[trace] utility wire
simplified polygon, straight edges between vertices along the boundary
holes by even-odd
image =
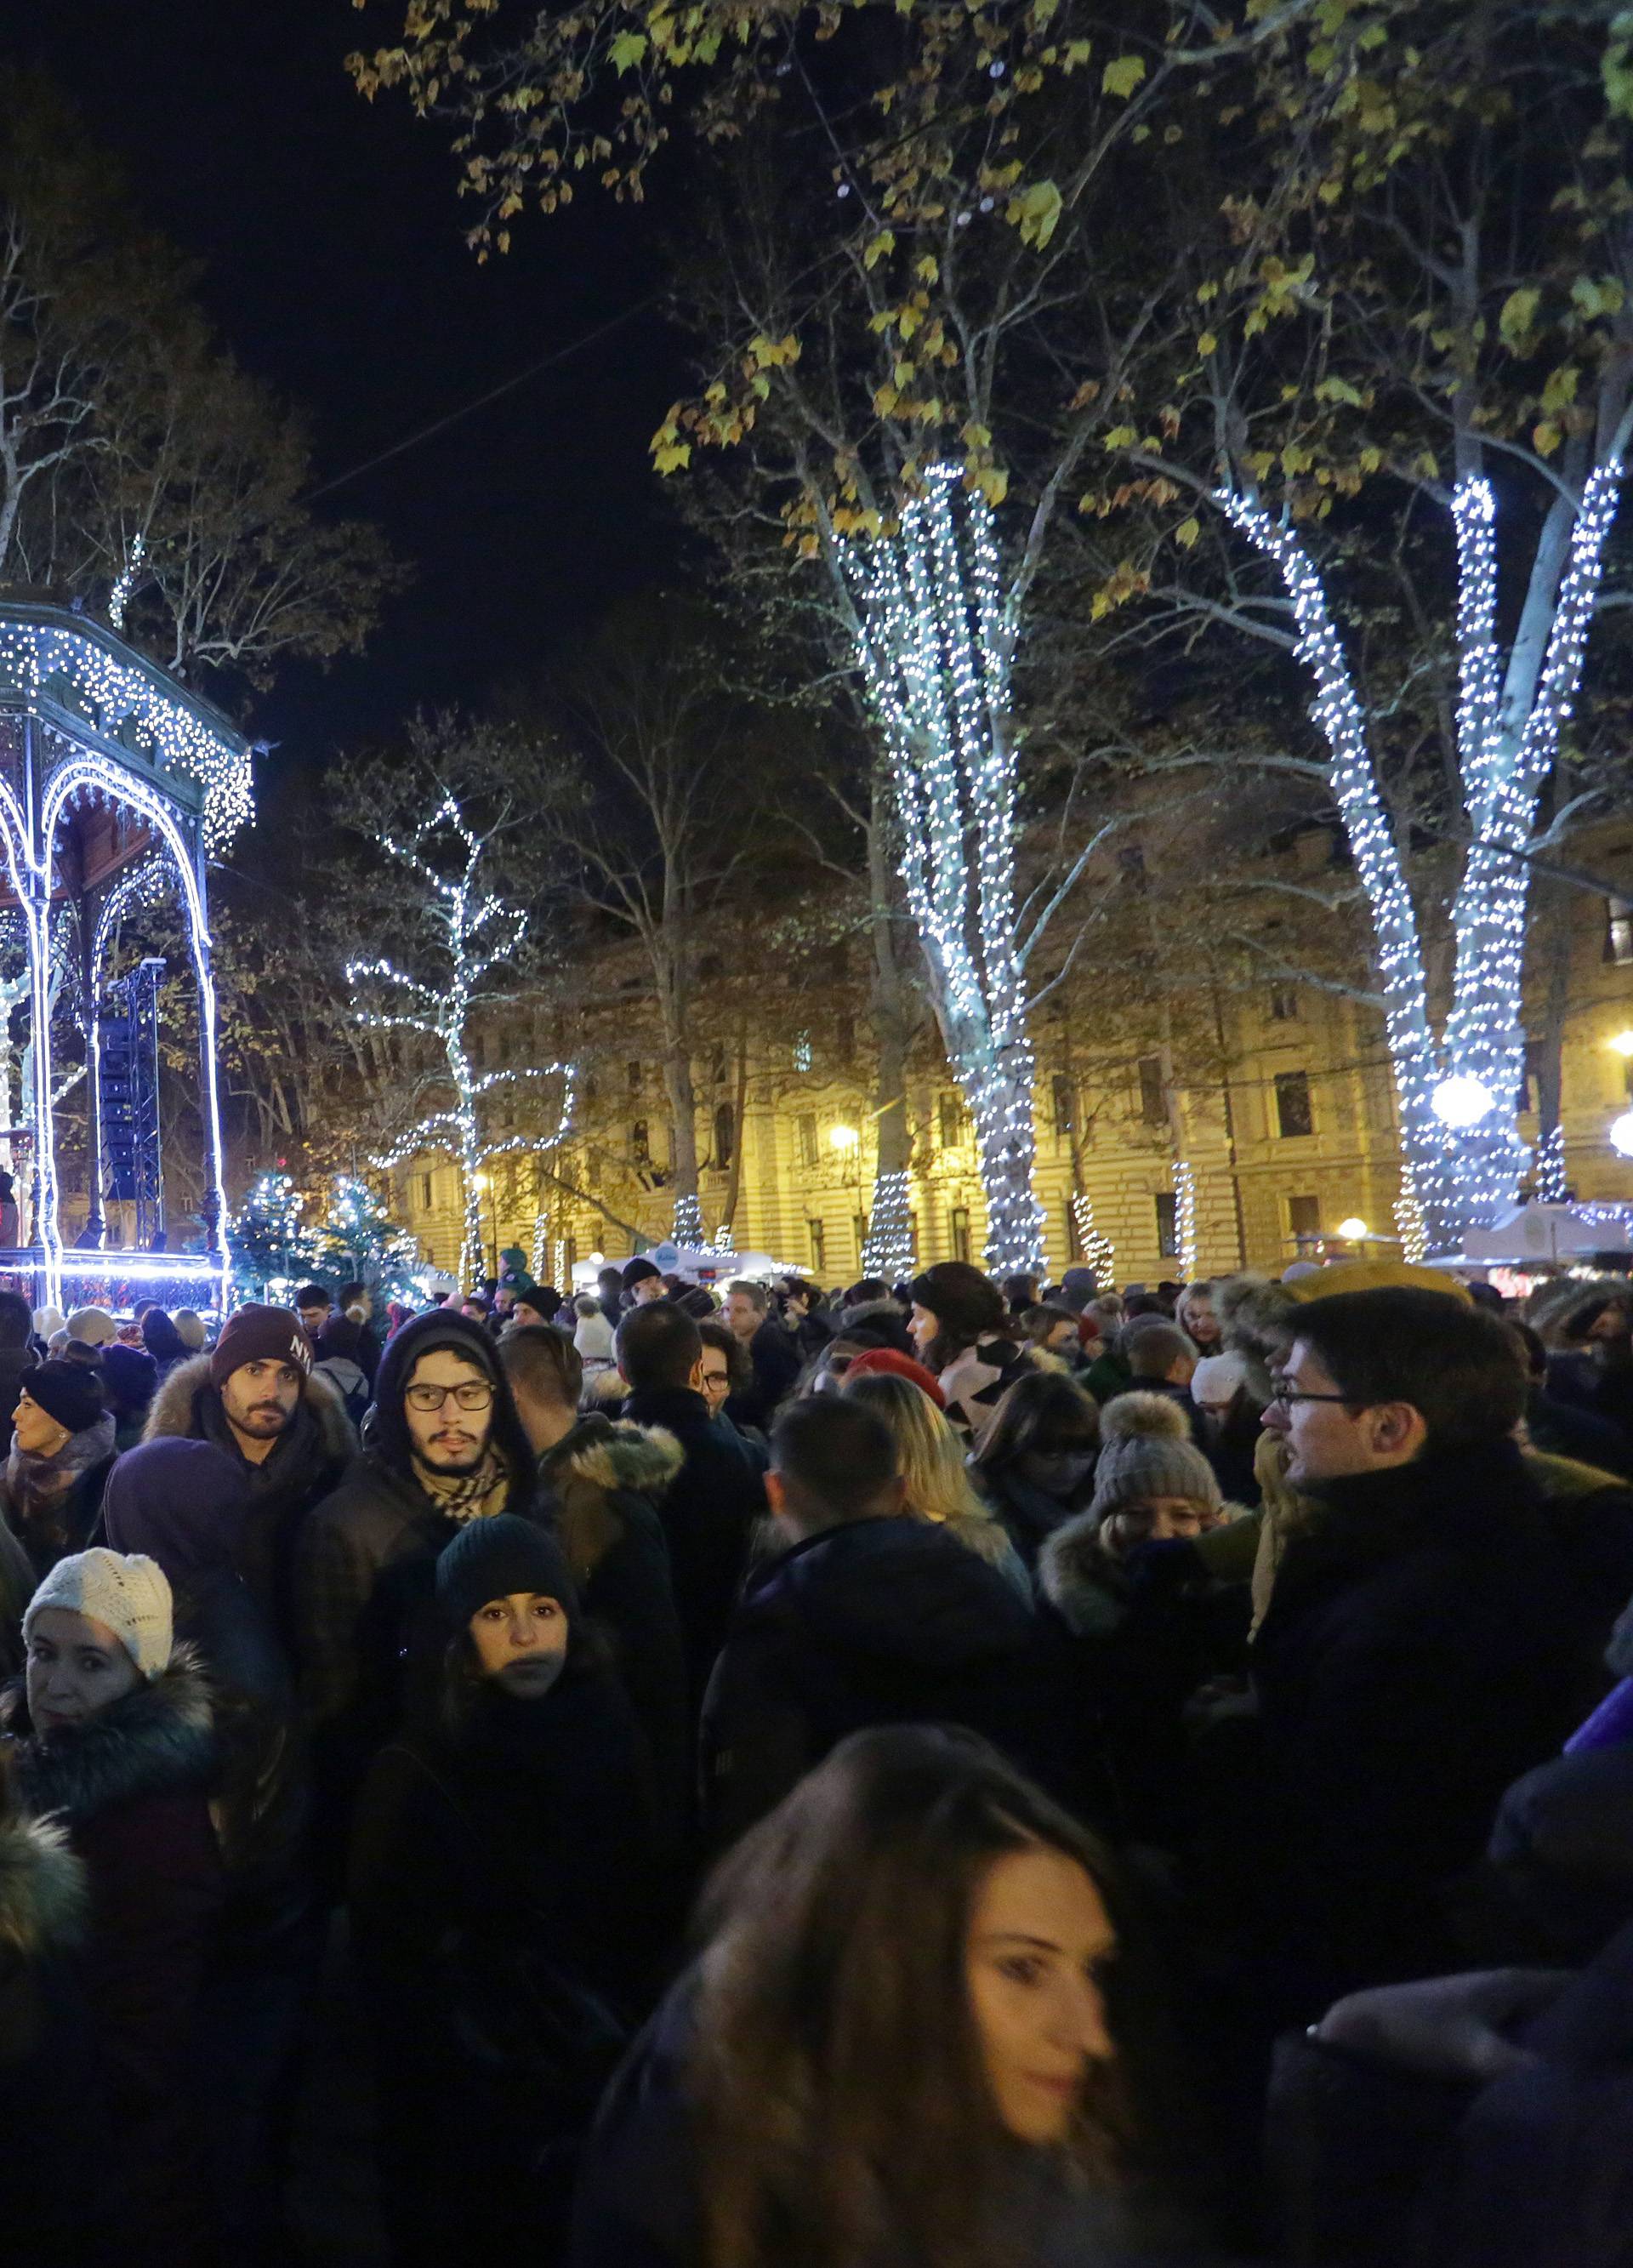
[[[662,295],[655,291],[588,334],[550,354],[476,398],[460,406],[423,428],[306,494],[304,501],[310,504],[411,449],[603,338],[658,303]]]

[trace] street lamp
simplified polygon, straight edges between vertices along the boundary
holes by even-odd
[[[1434,1112],[1447,1127],[1454,1130],[1466,1130],[1479,1123],[1495,1107],[1495,1097],[1486,1084],[1470,1073],[1459,1073],[1442,1079],[1431,1093],[1431,1104]]]
[[[1365,1241],[1369,1238],[1371,1232],[1366,1222],[1359,1217],[1350,1217],[1339,1223],[1335,1233],[1339,1238],[1352,1241]]]

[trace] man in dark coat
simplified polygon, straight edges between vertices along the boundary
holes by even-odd
[[[1330,1296],[1305,1307],[1264,1424],[1286,1438],[1291,1484],[1315,1501],[1316,1517],[1289,1541],[1253,1653],[1258,1719],[1247,1766],[1225,1808],[1217,1863],[1247,1869],[1238,1911],[1264,2010],[1307,2022],[1340,1992],[1453,1965],[1442,1896],[1449,1881],[1479,1858],[1504,1787],[1555,1751],[1581,1710],[1591,1660],[1584,1607],[1515,1438],[1526,1384],[1502,1323],[1433,1292],[1393,1287]]]
[[[893,1438],[875,1412],[843,1396],[821,1395],[794,1403],[776,1422],[766,1486],[783,1550],[753,1576],[709,1685],[702,1729],[702,1797],[707,1827],[716,1845],[729,1844],[772,1808],[846,1735],[865,1727],[896,1722],[952,1722],[982,1734],[1027,1771],[1056,1778],[1047,1747],[1059,1716],[1033,1613],[1003,1575],[936,1525],[904,1517],[904,1491]]]
[[[803,1364],[798,1344],[772,1311],[766,1286],[747,1279],[737,1279],[728,1285],[720,1317],[747,1353],[753,1373],[753,1385],[728,1398],[727,1413],[735,1425],[768,1430],[779,1403],[792,1391]]]
[[[679,1443],[683,1460],[663,1499],[659,1513],[669,1548],[672,1576],[694,1697],[700,1696],[725,1635],[747,1558],[751,1533],[766,1506],[762,1477],[739,1440],[712,1420],[702,1388],[702,1344],[696,1322],[671,1301],[656,1301],[629,1312],[620,1324],[616,1344],[619,1368],[630,1390],[622,1407],[625,1420],[644,1428],[661,1428]]]
[[[312,1736],[321,1840],[331,1855],[343,1849],[342,1836],[355,1790],[371,1756],[398,1727],[403,1700],[402,1675],[430,1620],[436,1560],[469,1521],[505,1511],[532,1516],[535,1500],[533,1459],[489,1332],[466,1318],[440,1308],[404,1326],[384,1351],[379,1376],[373,1440],[332,1494],[313,1508],[302,1533],[298,1554],[296,1650],[303,1712]]]
[[[163,1381],[151,1408],[143,1439],[187,1438],[208,1441],[233,1457],[247,1481],[252,1503],[239,1562],[246,1580],[286,1646],[293,1632],[293,1568],[299,1531],[313,1506],[333,1491],[357,1453],[357,1440],[340,1396],[328,1380],[314,1373],[311,1342],[297,1314],[286,1307],[256,1304],[239,1308],[229,1319],[213,1351],[178,1365]]]

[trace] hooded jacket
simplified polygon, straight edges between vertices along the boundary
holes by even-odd
[[[700,1697],[728,1626],[747,1558],[750,1537],[766,1506],[762,1471],[739,1438],[711,1419],[702,1395],[685,1387],[651,1387],[632,1390],[624,1402],[624,1418],[644,1428],[660,1428],[678,1443],[683,1463],[662,1498],[659,1513],[670,1553],[673,1582],[694,1701]]]
[[[123,2195],[122,2257],[190,2263],[207,2257],[208,2205],[189,2085],[202,1997],[223,1902],[224,1877],[208,1800],[217,1762],[210,1698],[194,1657],[180,1647],[165,1671],[71,1730],[36,1737],[29,1728],[23,1688],[13,1684],[0,1698],[19,1807],[29,1817],[55,1816],[86,1871],[90,1927],[77,1965],[96,2034]]]
[[[210,1357],[206,1353],[180,1363],[162,1380],[141,1438],[145,1441],[172,1436],[205,1440],[232,1454],[247,1475],[253,1504],[239,1554],[240,1572],[286,1645],[293,1629],[293,1572],[300,1528],[313,1506],[335,1488],[358,1448],[342,1397],[317,1372],[307,1377],[293,1423],[259,1465],[244,1459],[210,1377]]]
[[[1057,1713],[1034,1615],[1004,1576],[939,1528],[901,1515],[849,1521],[803,1539],[763,1567],[750,1583],[710,1683],[703,1707],[701,1766],[705,1822],[715,1844],[730,1843],[776,1806],[847,1734],[872,1726],[913,1721],[949,1722],[977,1731],[1034,1776],[1059,1778],[1049,1744]]]
[[[567,1555],[585,1611],[611,1642],[614,1659],[651,1752],[656,1791],[664,1823],[678,1827],[685,1809],[692,1747],[685,1653],[672,1580],[669,1550],[658,1509],[684,1463],[683,1451],[673,1434],[591,1413],[539,1460],[541,1508]]]

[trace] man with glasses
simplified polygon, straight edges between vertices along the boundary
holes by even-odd
[[[298,1650],[303,1705],[312,1734],[327,1834],[338,1837],[363,1770],[400,1721],[401,1673],[430,1622],[436,1558],[467,1523],[503,1512],[535,1515],[534,1459],[489,1332],[462,1317],[443,1309],[413,1320],[394,1337],[381,1359],[370,1446],[333,1494],[313,1509],[302,1535],[298,1572]]]
[[[1392,1287],[1314,1297],[1293,1309],[1264,1425],[1288,1444],[1288,1476],[1312,1515],[1288,1540],[1251,1658],[1258,1716],[1247,1771],[1225,1808],[1222,1860],[1247,1869],[1240,1914],[1259,2009],[1273,2020],[1312,2021],[1341,1992],[1455,1965],[1447,1889],[1480,1858],[1504,1788],[1558,1748],[1579,1706],[1588,1616],[1517,1438],[1526,1381],[1503,1324],[1449,1292]]]

